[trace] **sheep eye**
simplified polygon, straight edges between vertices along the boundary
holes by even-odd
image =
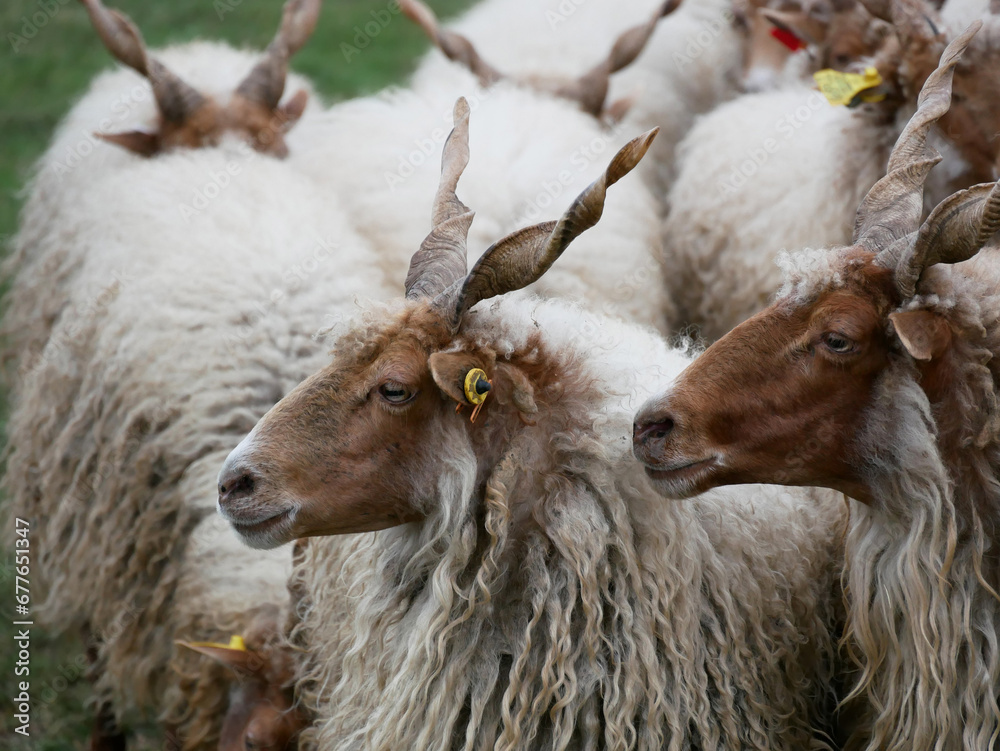
[[[853,352],[856,348],[855,343],[850,339],[838,333],[829,332],[822,335],[822,341],[829,350],[837,354],[847,354]]]
[[[415,395],[415,393],[402,384],[390,381],[381,385],[378,390],[381,397],[387,402],[394,405],[400,405],[409,402]]]

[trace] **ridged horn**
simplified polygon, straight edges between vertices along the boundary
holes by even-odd
[[[645,23],[632,27],[621,34],[616,40],[608,57],[585,74],[558,91],[559,95],[579,102],[581,109],[596,117],[601,117],[610,84],[610,76],[628,66],[637,59],[653,34],[660,19],[672,13],[681,4],[681,0],[666,0]]]
[[[969,260],[1000,231],[1000,183],[986,183],[958,192],[940,203],[919,229],[914,242],[904,250],[897,264],[895,279],[903,300],[913,297],[919,278],[928,267],[939,263],[953,264]]]
[[[441,294],[465,276],[467,269],[467,235],[475,214],[458,199],[456,194],[457,184],[469,161],[469,104],[461,97],[454,107],[454,127],[444,145],[440,181],[432,211],[432,230],[412,257],[405,283],[405,294],[408,299],[433,298]]]
[[[265,51],[264,56],[238,86],[236,93],[271,110],[276,109],[284,92],[290,58],[304,46],[315,29],[321,8],[321,0],[288,0],[284,5],[281,25],[274,38]]]
[[[202,95],[154,58],[149,57],[142,36],[135,24],[125,15],[119,11],[105,7],[100,0],[80,0],[86,9],[94,27],[108,51],[121,62],[146,77],[150,81],[160,114],[167,121],[177,125],[184,122],[206,101]]]
[[[918,109],[907,124],[892,150],[886,176],[879,180],[866,196],[857,212],[853,242],[875,253],[898,252],[898,244],[918,228],[923,208],[923,186],[929,172],[941,159],[940,155],[926,143],[928,134],[933,124],[948,111],[950,106],[954,69],[967,46],[983,23],[976,21],[946,48],[936,70],[929,76],[922,89],[918,101]]]
[[[541,277],[560,256],[575,238],[596,224],[602,216],[607,189],[631,171],[646,153],[659,129],[656,128],[632,140],[618,152],[602,175],[578,196],[560,220],[531,226],[512,233],[491,246],[477,262],[459,289],[448,290],[436,304],[446,310],[451,309],[451,325],[457,328],[466,312],[478,302],[526,287]]]
[[[420,0],[398,0],[403,13],[420,26],[431,40],[445,56],[469,69],[478,78],[481,85],[487,87],[504,78],[503,74],[483,60],[470,40],[462,35],[442,28],[436,16],[430,8]]]

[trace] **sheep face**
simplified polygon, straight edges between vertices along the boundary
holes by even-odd
[[[950,111],[941,121],[941,127],[947,138],[956,145],[971,167],[973,181],[994,180],[1000,173],[1000,143],[997,138],[997,125],[1000,121],[1000,102],[996,96],[996,72],[1000,63],[1000,16],[995,15],[987,20],[984,28],[968,51],[966,58],[956,71],[954,102]]]
[[[228,103],[220,102],[197,91],[148,53],[139,30],[130,19],[118,11],[106,8],[100,0],[82,0],[97,32],[110,52],[120,61],[147,78],[151,84],[159,114],[159,123],[154,132],[134,131],[112,134],[97,134],[100,138],[147,157],[178,147],[197,148],[216,145],[225,133],[234,133],[243,138],[258,151],[284,158],[288,152],[283,136],[303,114],[307,99],[306,91],[299,91],[284,104],[279,104],[282,97],[290,57],[303,46],[315,27],[321,3],[317,0],[287,0],[281,27],[262,59],[239,85]]]
[[[220,511],[249,545],[262,548],[273,547],[301,537],[374,531],[422,519],[432,511],[426,501],[437,496],[437,469],[450,457],[475,456],[483,467],[488,467],[503,422],[495,397],[486,401],[476,423],[469,422],[472,406],[465,395],[465,378],[470,371],[481,369],[489,381],[496,381],[493,353],[480,347],[458,344],[444,318],[425,303],[411,305],[382,325],[348,334],[339,346],[333,364],[302,383],[269,411],[226,461],[220,476]],[[351,350],[350,342],[364,342]]]
[[[683,374],[670,391],[644,407],[636,419],[634,451],[661,492],[669,497],[687,497],[724,484],[765,483],[830,487],[865,501],[869,497],[860,448],[852,443],[853,437],[862,433],[879,376],[888,364],[891,349],[885,320],[896,300],[891,271],[873,264],[873,255],[857,248],[845,251],[834,272],[844,283],[804,299],[793,293],[742,324],[709,348]]]
[[[470,108],[463,98],[455,106],[455,126],[444,147],[441,182],[432,209],[433,229],[413,256],[406,282],[407,302],[401,312],[341,339],[335,363],[304,382],[270,410],[226,460],[219,478],[219,511],[252,547],[273,547],[299,537],[373,531],[421,519],[431,511],[427,500],[439,497],[438,480],[445,465],[472,457],[476,470],[464,476],[462,492],[472,492],[493,462],[513,414],[535,410],[528,379],[513,367],[496,365],[495,353],[477,339],[460,336],[466,313],[479,302],[521,288],[537,280],[580,233],[597,223],[602,213],[607,189],[633,169],[651,145],[655,130],[634,139],[618,152],[605,172],[575,200],[561,220],[523,228],[492,245],[468,273],[466,240],[473,215],[454,192],[469,158],[468,135]],[[472,419],[485,410],[476,429],[455,411],[472,409]],[[487,401],[497,381],[497,396]]]
[[[905,469],[904,445],[920,451],[916,427],[925,423],[925,405],[938,406],[948,393],[949,362],[958,337],[947,320],[915,295],[925,269],[936,264],[967,261],[1000,230],[1000,184],[983,184],[949,197],[921,225],[923,181],[940,157],[925,144],[930,127],[949,110],[953,72],[961,54],[980,26],[975,24],[950,45],[922,91],[918,110],[898,141],[889,160],[889,173],[873,187],[858,210],[854,247],[836,251],[800,252],[782,295],[771,307],[742,324],[716,343],[684,373],[668,393],[650,403],[637,415],[633,450],[666,496],[683,497],[723,484],[755,482],[826,486],[870,503],[885,480]],[[902,398],[922,390],[920,399]]]
[[[227,668],[233,678],[226,715],[223,720],[218,751],[296,751],[298,734],[307,725],[306,716],[295,704],[293,688],[296,675],[294,655],[280,640],[280,614],[276,606],[266,606],[256,613],[247,627],[245,644],[226,645],[203,642],[177,642],[182,646],[204,655]]]
[[[876,53],[883,48],[891,30],[889,24],[876,19],[859,3],[849,0],[813,2],[764,2],[753,0],[736,9],[736,18],[745,29],[748,40],[744,60],[744,88],[751,91],[772,87],[797,44],[808,50],[816,69],[831,68],[839,70],[862,69],[873,63]],[[776,35],[786,41],[779,42]]]
[[[230,696],[230,705],[223,724],[219,744],[219,751],[294,751],[297,747],[297,735],[306,724],[300,711],[294,707],[294,699],[291,690],[258,681],[248,681],[234,686]]]

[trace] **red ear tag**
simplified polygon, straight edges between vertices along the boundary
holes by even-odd
[[[789,30],[777,27],[773,27],[770,32],[771,36],[793,52],[801,50],[807,47],[806,43]]]

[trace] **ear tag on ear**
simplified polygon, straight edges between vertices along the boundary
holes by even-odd
[[[787,48],[793,52],[801,50],[807,47],[806,43],[788,29],[777,27],[773,27],[770,32],[771,36]]]
[[[820,70],[814,74],[814,78],[821,92],[833,106],[845,106],[852,107],[865,102],[879,102],[886,98],[886,93],[873,91],[883,83],[883,79],[874,67],[868,67],[863,74],[845,73],[829,69]]]
[[[471,404],[475,405],[470,421],[474,423],[476,418],[492,388],[492,384],[484,370],[477,368],[473,368],[467,372],[464,383],[464,394],[466,398]]]
[[[212,642],[190,642],[191,646],[196,647],[209,647],[239,651],[248,651],[242,636],[238,635],[232,635],[228,644]]]

